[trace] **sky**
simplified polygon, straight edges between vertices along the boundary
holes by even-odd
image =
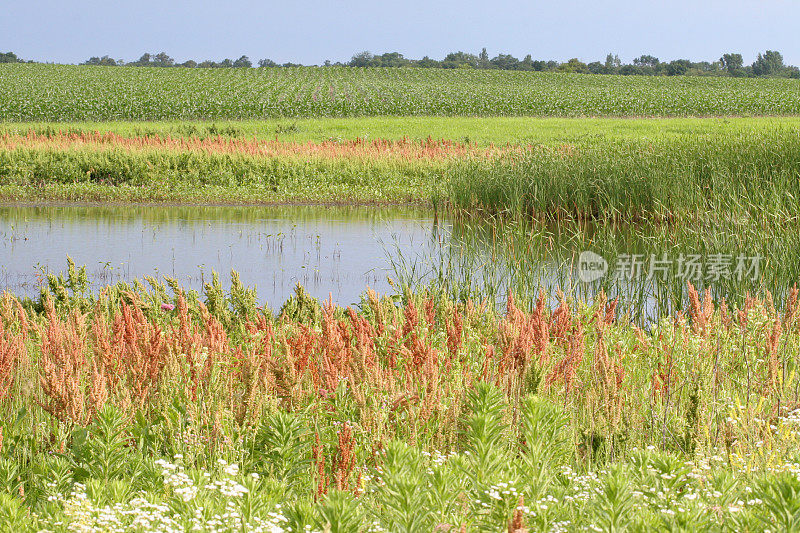
[[[280,63],[322,64],[325,60],[346,61],[355,53],[366,50],[376,53],[396,50],[411,59],[428,55],[439,60],[449,52],[461,50],[476,53],[486,46],[491,58],[500,53],[563,61],[576,57],[586,62],[605,59],[606,53],[615,53],[625,62],[646,53],[662,59],[716,60],[725,52],[740,52],[749,65],[760,50],[779,50],[788,64],[800,65],[800,0],[663,0],[574,0],[513,2],[505,0],[404,0],[400,1],[286,0],[280,2],[237,0],[138,0],[134,1],[4,0],[0,20],[0,52],[12,51],[24,59],[72,64],[106,54],[116,59],[135,60],[145,52],[166,52],[179,61],[248,57],[254,62],[265,57]]]

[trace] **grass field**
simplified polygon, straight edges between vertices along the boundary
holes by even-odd
[[[706,77],[595,76],[574,74],[470,70],[412,69],[289,68],[267,69],[201,69],[117,68],[45,65],[1,65],[0,70],[0,121],[148,120],[227,119],[252,119],[297,117],[400,116],[446,115],[481,116],[714,116],[745,115],[800,115],[800,79],[749,79]]]
[[[382,116],[350,118],[311,118],[223,121],[170,121],[46,122],[0,122],[0,134],[24,135],[31,131],[41,135],[93,133],[113,133],[127,138],[153,136],[177,138],[196,137],[203,139],[213,137],[258,139],[300,143],[320,143],[325,141],[380,140],[448,140],[464,143],[474,143],[481,147],[510,144],[539,144],[556,145],[564,143],[625,141],[630,140],[735,135],[772,129],[797,129],[800,125],[800,117],[777,117],[661,118],[655,119],[621,118],[500,117],[496,116],[476,117]]]

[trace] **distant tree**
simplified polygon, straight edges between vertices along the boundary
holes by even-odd
[[[687,73],[687,72],[691,66],[691,61],[683,59],[674,60],[666,65],[665,73],[669,76],[683,75]]]
[[[404,58],[403,54],[396,52],[387,52],[373,59],[379,59],[379,66],[386,67],[400,67],[408,65],[410,62],[409,60]]]
[[[606,68],[604,64],[598,61],[594,61],[587,65],[589,72],[593,74],[602,74],[606,73]]]
[[[604,74],[613,74],[619,69],[621,65],[621,61],[618,55],[609,53],[606,57],[604,65]]]
[[[526,71],[530,71],[534,70],[534,63],[531,54],[527,54],[522,61],[520,61],[517,67],[520,70]]]
[[[774,76],[783,73],[785,68],[782,55],[777,51],[767,50],[763,55],[759,53],[755,62],[753,63],[752,68],[754,75],[759,76]]]
[[[100,57],[92,57],[83,63],[83,65],[108,66],[117,66],[117,61],[107,55]]]
[[[789,79],[790,78],[797,79],[800,79],[800,69],[796,66],[790,66],[786,68]]]
[[[643,67],[654,67],[659,66],[660,62],[658,58],[651,55],[643,55],[633,60],[633,65]]]
[[[508,54],[499,54],[499,55],[491,59],[490,63],[492,67],[502,70],[512,70],[516,69],[520,61],[512,55]]]
[[[332,62],[328,59],[326,59],[323,64],[323,66],[328,67],[332,66]],[[261,66],[260,64],[259,66]]]
[[[572,58],[566,62],[558,66],[558,70],[563,72],[580,73],[590,73],[587,65],[576,58]]]
[[[700,74],[716,73],[721,70],[721,63],[717,61],[713,62],[705,61],[698,62],[691,62],[690,70]]]
[[[250,68],[252,67],[252,63],[248,57],[244,55],[235,61],[234,61],[232,66],[236,68]]]
[[[631,64],[625,64],[620,67],[618,71],[619,75],[641,75],[645,73],[645,67],[635,65]]]
[[[228,58],[224,58],[219,64],[218,62],[218,67],[223,68],[232,68],[234,65],[234,61]]]
[[[0,63],[23,63],[24,61],[20,58],[13,52],[10,51],[5,53],[0,53]]]
[[[199,68],[215,68],[219,65],[213,61],[209,60],[204,60],[206,61],[203,61],[196,66]]]
[[[270,59],[266,58],[267,59],[260,59],[258,62],[258,66],[262,68],[275,67],[279,66],[276,62]]]
[[[441,66],[440,62],[436,60],[432,59],[426,55],[420,60],[416,63],[418,67],[423,68],[436,68]]]
[[[461,51],[448,53],[442,62],[442,68],[460,68],[467,67],[478,68],[479,58],[473,54],[466,53]]]
[[[741,54],[737,53],[726,53],[718,60],[722,63],[722,67],[732,76],[740,76],[744,74],[743,67],[743,58]]]
[[[486,48],[484,47],[479,54],[477,64],[477,68],[485,69],[492,68],[492,64],[489,58],[489,56]]]
[[[349,66],[354,67],[365,67],[370,66],[374,58],[373,54],[368,51],[363,51],[359,53],[354,55],[348,63]]]
[[[163,51],[154,56],[152,61],[153,66],[164,67],[171,67],[175,65],[175,60]]]
[[[150,53],[144,53],[137,61],[130,63],[129,64],[129,65],[134,66],[150,66],[151,64],[151,57],[152,57]]]
[[[190,59],[181,64],[182,67],[189,68],[196,68],[199,64],[195,61]]]
[[[539,60],[533,60],[532,64],[533,66],[533,70],[536,71],[541,71],[552,70],[553,66],[552,68],[547,61]]]

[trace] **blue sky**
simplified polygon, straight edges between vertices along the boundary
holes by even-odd
[[[248,1],[244,0],[206,1],[136,0],[132,1],[6,0],[0,20],[0,51],[13,51],[25,59],[75,63],[97,54],[135,60],[144,52],[165,51],[180,61],[247,57],[253,60],[268,57],[280,63],[289,61],[310,64],[349,59],[356,51],[369,50],[373,52],[398,51],[409,57],[443,57],[447,52],[459,50],[475,52],[486,46],[491,57],[502,52],[521,57],[529,53],[536,59],[565,60],[575,56],[585,61],[603,60],[607,52],[617,53],[625,63],[646,52],[662,59],[714,60],[727,51],[742,53],[747,64],[753,61],[757,52],[768,49],[781,50],[787,63],[800,64],[800,0],[722,0],[624,1],[571,0],[515,2],[503,0],[470,1],[462,0],[342,1]]]

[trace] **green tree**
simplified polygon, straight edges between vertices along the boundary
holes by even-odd
[[[117,66],[117,61],[107,55],[100,57],[92,57],[83,63],[83,65],[108,66]]]
[[[572,58],[565,63],[558,66],[558,70],[562,72],[581,73],[588,73],[590,72],[587,65],[579,60],[578,58]]]
[[[398,67],[405,66],[409,64],[409,60],[404,58],[403,54],[396,52],[386,52],[380,56],[381,66],[386,67]]]
[[[418,67],[423,68],[436,68],[441,66],[441,63],[439,61],[432,59],[426,55],[420,60],[416,63]]]
[[[519,70],[530,71],[534,70],[534,63],[531,54],[527,54],[523,60],[519,62],[518,67]]]
[[[743,59],[741,54],[737,53],[726,53],[718,60],[722,63],[722,67],[732,76],[739,76],[744,74],[743,66]]]
[[[652,69],[648,69],[648,67],[642,67],[630,64],[625,64],[618,70],[618,74],[623,75],[643,75],[647,73],[652,73]]]
[[[152,57],[150,53],[145,53],[136,61],[128,64],[131,66],[150,66],[151,64],[151,59]]]
[[[164,67],[170,67],[175,65],[175,60],[163,51],[153,56],[153,66]]]
[[[684,59],[680,59],[678,60],[674,60],[667,64],[665,71],[665,73],[669,76],[683,75],[686,74],[691,66],[691,61]]]
[[[633,65],[641,67],[655,67],[659,65],[660,61],[658,58],[651,55],[641,55],[641,56],[633,60]]]
[[[486,48],[484,47],[478,57],[477,67],[484,69],[491,68],[491,64],[488,53]]]
[[[238,59],[234,62],[232,66],[236,68],[250,68],[252,67],[252,63],[249,58],[245,55],[243,55]]]
[[[763,55],[759,53],[756,60],[752,66],[753,73],[757,76],[774,76],[783,73],[785,67],[783,62],[783,58],[781,53],[777,51],[767,50]]]
[[[449,53],[442,62],[442,68],[453,68],[468,67],[477,68],[478,66],[479,58],[475,55],[459,51],[457,52]]]
[[[594,61],[587,65],[589,72],[593,74],[605,74],[606,72],[604,63],[602,63],[599,61]]]
[[[614,74],[621,66],[621,61],[618,55],[609,53],[606,57],[602,73],[607,74]]]
[[[258,66],[261,68],[277,67],[279,65],[274,61],[270,59],[266,58],[264,59],[260,59],[258,62]]]
[[[368,51],[363,51],[359,53],[354,55],[353,55],[347,66],[356,67],[366,67],[371,65],[373,61],[374,57],[372,53]]]
[[[500,54],[489,61],[492,67],[502,70],[515,70],[519,64],[519,60],[513,56],[509,54]]]
[[[10,51],[5,53],[0,53],[0,63],[21,63],[24,61],[14,53]]]

